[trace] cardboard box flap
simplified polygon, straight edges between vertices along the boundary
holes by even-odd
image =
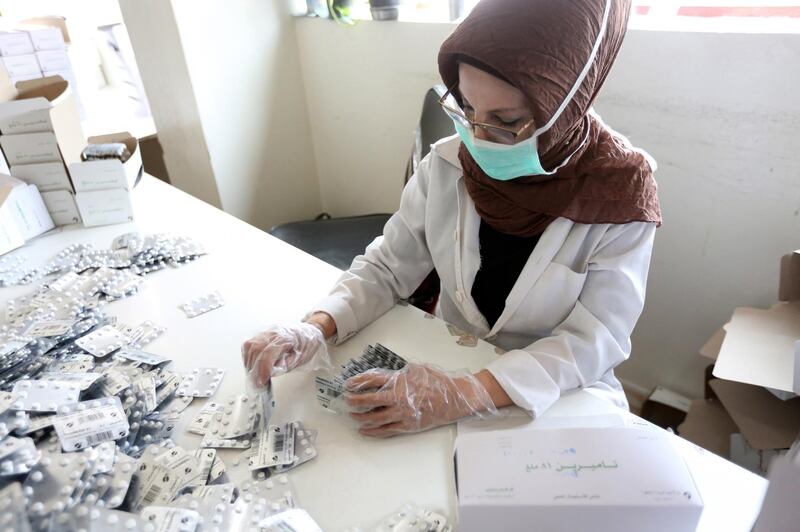
[[[739,430],[731,417],[722,405],[717,401],[700,400],[693,400],[687,417],[678,428],[678,434],[689,441],[725,458],[729,457],[730,443],[730,435]]]
[[[713,360],[717,359],[726,335],[725,326],[723,326],[700,348],[699,353],[703,356]]]
[[[800,300],[800,249],[782,257],[781,263],[779,289],[779,300],[786,301]]]
[[[714,376],[724,379],[768,387],[785,391],[794,391],[795,357],[795,342],[800,339],[800,306],[788,303],[782,303],[769,309],[741,308],[736,309],[730,322],[726,327],[726,333],[713,372]]]
[[[58,103],[61,99],[65,99],[70,94],[68,81],[57,75],[53,75],[45,77],[19,82],[16,87],[18,92],[17,99],[24,99],[38,97],[42,97],[53,103]]]
[[[714,379],[709,383],[722,404],[749,444],[757,450],[784,449],[790,447],[800,433],[800,398],[782,401],[761,387],[729,381]]]

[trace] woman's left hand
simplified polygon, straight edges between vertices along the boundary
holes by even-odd
[[[429,365],[409,363],[406,367],[398,371],[380,370],[371,370],[348,379],[345,385],[348,392],[345,397],[346,403],[356,411],[349,415],[360,424],[359,432],[367,436],[386,437],[404,433],[417,432],[449,423],[474,414],[483,415],[497,415],[497,410],[486,388],[470,373],[451,373]]]

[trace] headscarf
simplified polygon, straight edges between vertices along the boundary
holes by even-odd
[[[541,233],[556,217],[564,217],[579,223],[608,223],[621,224],[637,221],[661,223],[661,215],[653,169],[645,153],[632,147],[627,139],[610,129],[590,109],[601,88],[621,47],[626,30],[632,0],[482,0],[442,45],[438,60],[441,77],[448,87],[457,86],[459,62],[466,62],[503,79],[524,93],[533,112],[534,128],[543,127],[556,112],[586,67],[599,34],[604,31],[597,53],[577,91],[553,126],[538,138],[538,150],[544,169],[558,168],[569,156],[569,162],[552,175],[528,176],[508,181],[494,180],[483,172],[462,143],[459,153],[468,191],[481,218],[498,231],[519,236],[531,236]]]

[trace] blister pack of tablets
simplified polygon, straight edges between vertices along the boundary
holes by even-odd
[[[345,381],[352,377],[373,369],[400,370],[406,366],[407,361],[389,349],[380,344],[368,346],[360,357],[349,361],[341,366],[338,372],[325,375],[318,375],[315,379],[317,401],[325,408],[337,412],[343,409],[340,400],[345,391]]]

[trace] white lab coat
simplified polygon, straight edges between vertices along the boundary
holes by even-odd
[[[459,139],[451,136],[436,143],[405,188],[398,211],[386,224],[383,235],[371,243],[363,255],[356,258],[325,299],[313,308],[331,314],[338,328],[337,343],[343,342],[391,308],[399,299],[409,297],[435,266],[442,282],[437,316],[508,351],[486,367],[516,404],[536,417],[554,403],[564,391],[583,387],[627,409],[627,400],[612,369],[631,355],[630,335],[642,311],[655,228],[654,223],[636,222],[625,224],[581,224],[559,217],[546,228],[507,298],[504,311],[491,329],[470,294],[480,264],[479,243],[480,218],[467,191],[457,155]]]

